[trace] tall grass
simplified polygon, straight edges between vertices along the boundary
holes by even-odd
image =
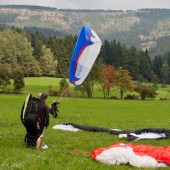
[[[43,139],[49,147],[48,150],[38,150],[26,148],[23,141],[25,133],[25,130],[19,118],[21,108],[27,94],[31,92],[36,95],[40,91],[48,92],[48,84],[56,85],[59,81],[52,78],[38,78],[36,79],[26,79],[26,86],[22,95],[9,95],[1,94],[0,99],[0,169],[22,169],[35,170],[42,169],[56,170],[60,169],[67,170],[95,170],[112,169],[123,170],[138,169],[128,165],[112,166],[104,165],[104,164],[93,161],[90,154],[84,154],[100,147],[106,147],[116,142],[128,143],[128,141],[118,139],[118,135],[112,135],[102,132],[90,132],[86,131],[72,132],[52,129],[53,126],[57,124],[70,123],[75,123],[84,125],[105,127],[106,128],[130,129],[134,130],[144,128],[165,128],[170,129],[170,115],[169,117],[170,109],[170,101],[150,100],[143,101],[139,100],[135,101],[119,100],[108,100],[100,98],[94,98],[90,99],[84,98],[57,98],[49,96],[47,103],[51,104],[53,100],[60,101],[59,108],[60,112],[58,118],[54,119],[50,114],[50,126],[45,130],[45,134]],[[161,140],[153,140],[133,141],[133,143],[140,144],[147,144],[157,146],[166,146],[170,144],[170,139],[165,139]]]

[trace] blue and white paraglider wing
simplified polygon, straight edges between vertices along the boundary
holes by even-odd
[[[83,26],[78,37],[72,56],[70,65],[69,80],[71,83],[76,85],[77,86],[81,85],[89,73],[100,51],[101,46],[102,44],[100,39],[93,29],[87,26]]]

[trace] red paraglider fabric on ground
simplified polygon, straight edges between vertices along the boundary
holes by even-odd
[[[170,166],[170,146],[160,147],[158,147],[146,145],[140,144],[142,145],[136,145],[131,143],[127,144],[120,143],[118,142],[106,148],[99,148],[91,152],[92,156],[93,159],[97,161],[112,165],[129,164],[133,166],[140,167],[144,167],[153,168]]]

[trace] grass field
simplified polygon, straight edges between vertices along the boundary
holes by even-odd
[[[105,169],[124,170],[138,169],[128,165],[111,166],[93,161],[90,154],[85,154],[84,150],[89,152],[97,148],[109,146],[116,142],[128,143],[128,140],[119,140],[117,135],[112,135],[102,132],[90,132],[86,131],[72,132],[51,129],[55,124],[72,123],[93,126],[98,126],[107,128],[130,129],[134,130],[144,128],[166,128],[170,129],[170,101],[150,100],[143,101],[139,100],[134,101],[120,100],[108,100],[100,98],[94,98],[90,99],[84,98],[71,98],[49,97],[46,103],[51,104],[54,99],[60,102],[59,107],[60,112],[57,119],[50,117],[50,126],[45,130],[45,134],[43,140],[49,146],[48,150],[38,150],[26,148],[23,141],[25,130],[19,118],[22,105],[24,100],[28,93],[32,92],[34,96],[40,91],[48,92],[48,85],[52,84],[58,86],[59,80],[51,78],[25,79],[26,86],[24,89],[23,94],[18,95],[6,94],[1,94],[0,99],[0,169],[14,169],[43,170],[47,169],[52,170],[101,170]],[[154,140],[132,141],[136,144],[147,144],[157,146],[166,146],[170,144],[170,139],[164,139],[162,140]],[[159,89],[159,95],[170,97],[168,89]],[[74,153],[75,150],[79,150],[81,153]],[[99,95],[98,89],[95,93]]]

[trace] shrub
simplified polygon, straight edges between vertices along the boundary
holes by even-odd
[[[167,85],[165,84],[161,84],[162,89],[163,88],[167,88]]]
[[[116,96],[111,96],[110,99],[120,99]]]
[[[156,93],[156,91],[153,87],[140,84],[136,84],[135,89],[134,87],[134,91],[135,91],[140,94],[141,100],[144,100],[146,97],[151,98],[155,98],[158,93]]]
[[[123,99],[132,100],[136,100],[140,98],[136,95],[134,94],[129,94]]]
[[[49,90],[49,95],[54,96],[58,96],[60,92],[60,90],[58,88],[54,87],[51,85],[48,86]]]
[[[71,97],[71,94],[69,88],[64,88],[62,91],[60,96],[63,97]]]
[[[69,87],[69,85],[66,79],[67,78],[63,78],[63,80],[62,78],[59,84],[60,86],[60,91],[64,91],[62,90],[65,89]]]

